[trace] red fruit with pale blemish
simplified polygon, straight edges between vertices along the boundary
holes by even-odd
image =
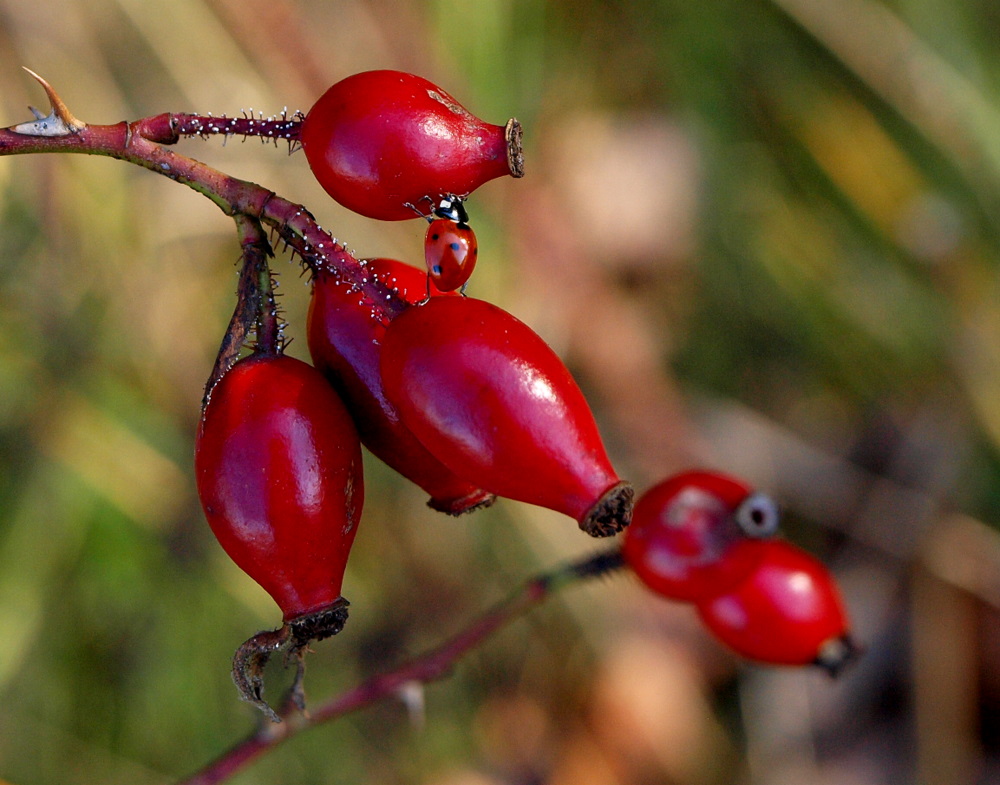
[[[860,653],[849,634],[846,615],[834,580],[822,563],[787,541],[771,539],[778,529],[779,513],[775,502],[737,478],[710,471],[684,471],[649,489],[638,500],[622,548],[622,559],[652,591],[670,599],[694,602],[705,625],[718,639],[742,656],[767,663],[794,665],[816,663],[835,675]]]
[[[759,552],[738,550],[734,546],[747,537],[773,533],[777,527],[777,506],[761,494],[754,494],[746,484],[735,478],[712,471],[687,471],[669,478],[643,493],[636,502],[632,523],[626,532],[622,550],[625,561],[648,587],[661,595],[675,600],[693,601],[717,595],[744,578],[754,569]],[[759,515],[758,523],[754,525],[753,514]]]
[[[300,137],[309,165],[320,184],[338,203],[364,216],[384,220],[402,220],[415,216],[411,205],[446,194],[467,195],[487,181],[509,174],[517,177],[524,173],[520,147],[520,126],[513,119],[505,126],[487,124],[470,113],[451,95],[424,78],[399,71],[377,70],[353,75],[331,86],[309,111],[301,126]]]

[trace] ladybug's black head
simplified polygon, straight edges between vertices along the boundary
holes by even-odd
[[[463,203],[464,199],[453,194],[448,194],[440,197],[438,204],[433,208],[432,212],[436,217],[441,218],[448,219],[460,224],[467,224],[469,219]]]

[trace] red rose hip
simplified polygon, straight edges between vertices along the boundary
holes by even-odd
[[[317,370],[294,358],[277,355],[253,355],[238,362],[215,386],[199,427],[196,441],[195,466],[199,495],[212,530],[228,555],[275,599],[286,622],[322,609],[340,600],[343,575],[362,509],[363,487],[360,446],[353,423],[338,397]]]
[[[753,570],[760,555],[760,551],[740,549],[734,546],[748,537],[772,536],[778,525],[778,509],[774,502],[762,494],[752,493],[749,487],[738,479],[711,471],[687,471],[671,477],[643,493],[636,503],[631,524],[625,533],[622,551],[625,561],[649,588],[667,598],[684,601],[694,601],[717,595],[742,580]]]
[[[519,177],[523,172],[519,125],[513,119],[505,126],[487,124],[471,114],[448,93],[422,77],[398,71],[378,70],[352,75],[330,87],[308,112],[299,135],[308,163],[319,183],[340,204],[360,214],[382,220],[401,220],[413,217],[413,210],[406,205],[447,194],[467,195],[487,181],[508,174]]]
[[[814,663],[826,668],[833,676],[859,653],[848,633],[848,623],[841,598],[833,579],[823,564],[802,550],[783,540],[757,541],[746,540],[736,547],[753,552],[757,565],[743,581],[713,597],[697,604],[698,613],[710,631],[720,640],[742,656],[770,664],[801,665]]]
[[[513,316],[488,302],[465,297],[435,297],[423,305],[410,307],[389,324],[383,340],[381,369],[386,395],[396,407],[402,421],[435,457],[465,479],[498,495],[554,509],[576,518],[584,530],[595,536],[609,536],[627,525],[631,514],[632,488],[618,478],[607,456],[589,406],[565,365],[537,334]]]
[[[347,618],[347,601],[341,596],[342,580],[364,502],[360,444],[353,424],[340,400],[320,373],[305,363],[283,355],[255,354],[236,363],[215,386],[200,422],[196,439],[195,465],[198,493],[209,524],[228,556],[275,599],[282,611],[284,624],[279,630],[262,632],[243,643],[234,656],[233,676],[242,697],[251,702],[277,723],[278,715],[263,701],[263,668],[272,653],[282,648],[300,656],[309,642],[338,633]],[[294,688],[300,690],[301,666]]]
[[[495,499],[494,495],[459,477],[432,455],[401,421],[394,405],[386,398],[379,370],[379,360],[385,325],[368,308],[359,306],[357,295],[333,273],[320,271],[314,280],[308,318],[308,344],[314,364],[326,377],[347,404],[363,444],[377,457],[430,494],[429,507],[455,515],[489,505]],[[368,271],[410,304],[421,301],[428,291],[428,277],[422,270],[392,259],[372,259],[365,262]],[[431,284],[430,294],[442,294]]]

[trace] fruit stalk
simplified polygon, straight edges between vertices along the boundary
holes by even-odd
[[[237,302],[221,343],[213,368],[206,383],[202,404],[204,410],[215,386],[236,361],[249,335],[256,325],[257,345],[264,350],[274,354],[280,343],[281,332],[276,310],[268,259],[274,253],[259,221],[243,214],[235,217],[242,250],[242,264],[237,287]]]

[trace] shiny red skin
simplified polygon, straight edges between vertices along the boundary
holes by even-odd
[[[375,456],[430,494],[430,507],[452,514],[458,514],[492,502],[493,496],[454,474],[431,454],[400,420],[395,407],[386,398],[379,369],[379,359],[386,326],[367,309],[358,307],[358,297],[337,281],[336,276],[322,271],[315,277],[307,322],[308,343],[313,362],[337,391],[353,417],[362,442]],[[426,298],[428,277],[424,271],[396,260],[379,258],[365,261],[370,273],[394,289],[410,304]],[[441,292],[431,284],[431,296],[441,296]]]
[[[471,114],[446,92],[424,78],[399,71],[383,70],[358,73],[331,86],[309,111],[301,127],[300,138],[311,169],[321,185],[338,203],[360,214],[382,220],[402,220],[414,217],[413,210],[406,203],[416,205],[426,197],[434,198],[443,193],[468,194],[491,179],[510,174],[504,126],[487,124]]]
[[[823,647],[848,636],[848,622],[842,601],[833,578],[822,563],[797,547],[783,540],[746,540],[737,545],[739,549],[757,552],[758,564],[747,578],[720,595],[697,604],[698,613],[710,631],[721,641],[742,656],[770,664],[803,665],[822,660]]]
[[[344,571],[362,510],[364,494],[360,446],[355,428],[342,403],[322,375],[308,364],[287,356],[261,354],[248,357],[235,364],[214,388],[197,432],[195,459],[197,486],[206,517],[217,539],[232,560],[272,596],[281,609],[286,622],[327,607],[340,598]]]
[[[645,584],[656,593],[673,600],[696,601],[711,597],[729,589],[752,572],[761,556],[760,551],[734,548],[745,537],[733,517],[737,507],[751,494],[751,489],[738,479],[711,471],[689,471],[674,476],[646,491],[635,504],[631,526],[625,531],[622,551],[625,561]]]
[[[589,405],[564,364],[536,333],[509,313],[487,302],[467,297],[439,297],[405,311],[388,326],[383,343],[381,368],[386,394],[395,404],[404,423],[438,459],[471,482],[498,495],[558,510],[581,521],[597,500],[619,480],[607,456]]]
[[[442,218],[438,218],[432,221],[428,227],[425,239],[425,260],[429,277],[440,291],[450,292],[458,289],[467,283],[474,270],[478,255],[478,243],[474,232],[469,225]]]

